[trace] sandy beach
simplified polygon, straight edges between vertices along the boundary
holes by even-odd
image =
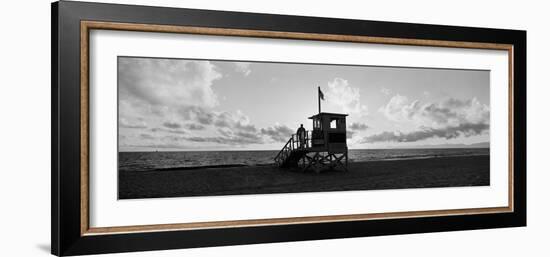
[[[119,199],[156,198],[165,197],[203,196],[226,195],[311,192],[354,190],[368,190],[470,186],[489,186],[489,155],[479,156],[449,157],[422,159],[360,162],[349,163],[349,171],[326,171],[318,174],[311,172],[305,173],[294,170],[281,169],[275,166],[252,166],[194,169],[179,169],[144,171],[119,171]]]

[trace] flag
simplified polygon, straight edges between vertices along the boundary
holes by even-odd
[[[318,87],[318,91],[319,97],[321,100],[325,100],[324,97],[324,95],[320,88],[321,87]]]

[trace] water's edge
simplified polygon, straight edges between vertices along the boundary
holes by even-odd
[[[181,170],[190,170],[220,168],[229,168],[255,166],[265,166],[274,165],[273,158],[278,151],[212,151],[208,152],[119,152],[119,171],[158,171]],[[370,149],[360,150],[354,149],[349,151],[349,162],[393,161],[438,158],[445,157],[478,156],[489,155],[489,148],[453,148],[451,149]]]

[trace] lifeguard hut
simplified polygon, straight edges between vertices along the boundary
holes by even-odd
[[[276,164],[280,167],[286,168],[293,167],[298,167],[305,171],[312,170],[318,173],[323,170],[328,169],[341,169],[347,172],[348,158],[348,153],[346,129],[346,118],[347,114],[321,112],[320,101],[325,99],[319,87],[318,91],[319,97],[319,113],[310,117],[313,123],[313,131],[306,131],[305,135],[293,134],[275,158]]]

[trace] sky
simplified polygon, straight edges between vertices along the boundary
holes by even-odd
[[[205,150],[279,150],[302,123],[307,130],[312,129],[312,122],[307,118],[318,113],[317,87],[321,87],[325,97],[322,103],[322,112],[347,113],[347,141],[349,149],[393,148],[453,144],[471,144],[489,142],[490,99],[489,92],[489,71],[340,65],[230,61],[129,57],[118,57],[118,103],[119,151],[182,151]]]

